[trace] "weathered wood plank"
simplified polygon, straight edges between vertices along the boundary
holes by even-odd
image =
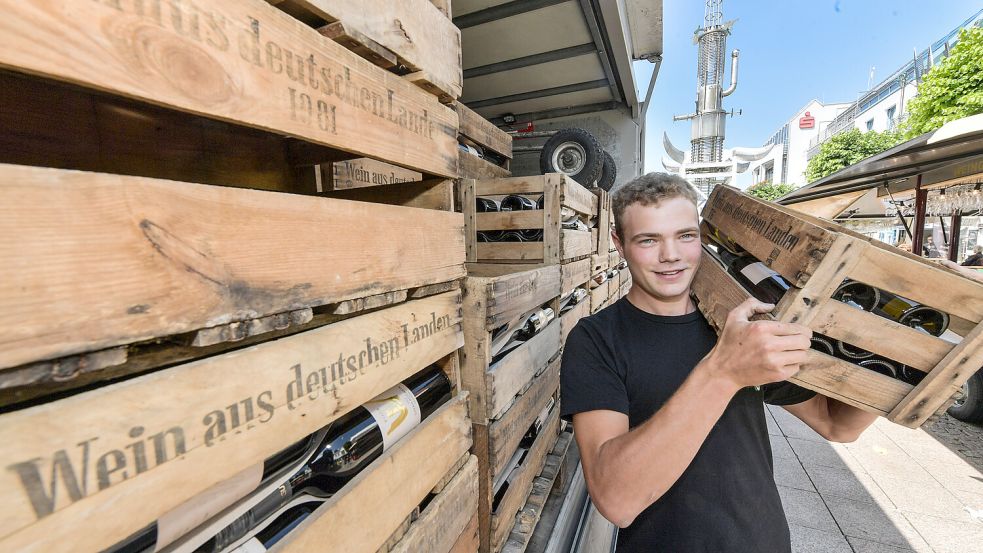
[[[459,115],[459,134],[483,147],[507,158],[512,159],[512,136],[498,128],[483,117],[479,115],[463,104],[456,101],[453,105]]]
[[[489,474],[493,480],[498,477],[519,445],[524,434],[559,387],[559,379],[560,359],[558,355],[543,372],[533,380],[528,390],[522,393],[515,402],[502,417],[488,425],[487,443],[475,445],[478,455],[487,454],[489,461]]]
[[[591,315],[591,302],[589,297],[583,300],[569,311],[560,317],[561,325],[561,348],[565,343],[566,339],[570,332],[581,318]]]
[[[463,150],[459,150],[458,163],[459,166],[458,173],[459,178],[472,179],[506,178],[510,177],[511,173],[508,169],[499,166]]]
[[[511,352],[500,361],[489,367],[485,376],[488,395],[484,413],[487,419],[498,419],[516,396],[548,362],[560,350],[560,324],[555,319],[535,336]],[[483,422],[479,412],[472,416],[476,422]]]
[[[485,212],[477,214],[476,221],[475,230],[479,231],[494,230],[533,229],[540,229],[544,227],[544,218],[542,210],[529,210],[523,211]]]
[[[560,259],[565,262],[574,259],[589,256],[593,250],[590,233],[585,231],[562,229],[560,232],[560,248],[561,254]]]
[[[338,20],[394,53],[407,68],[413,71],[422,71],[431,82],[452,98],[459,98],[463,84],[460,30],[435,6],[428,0],[404,0],[396,3],[386,0],[365,0],[355,3],[345,0],[291,0],[329,21]]]
[[[474,520],[474,535],[478,534],[476,521],[478,494],[478,462],[476,457],[470,455],[466,464],[432,502],[426,508],[404,537],[391,551],[395,553],[449,553],[452,549]]]
[[[282,553],[315,551],[321,549],[328,540],[337,551],[374,553],[409,512],[422,501],[433,486],[467,451],[471,443],[470,429],[465,402],[461,397],[429,417],[427,423],[415,429],[400,441],[398,445],[373,462],[374,468],[362,472],[337,494],[329,499],[285,538],[275,550]]]
[[[477,283],[486,283],[488,294],[486,300],[485,320],[486,328],[491,330],[510,321],[558,296],[560,292],[560,272],[558,266],[547,266],[524,271],[522,265],[512,265],[512,271],[493,278],[478,277]],[[473,263],[468,270],[478,270]]]
[[[479,530],[478,515],[476,512],[449,553],[477,553],[479,549],[479,541],[480,543]]]
[[[380,187],[356,188],[323,193],[325,197],[357,201],[445,211],[454,211],[453,194],[455,185],[453,180],[435,179]]]
[[[5,515],[0,521],[0,550],[29,552],[56,550],[69,541],[78,550],[98,550],[114,544],[189,499],[303,438],[422,368],[448,355],[463,344],[459,293],[449,293],[413,301],[303,333],[153,373],[35,407],[0,416],[0,448],[10,470],[0,473],[0,493]],[[463,449],[453,457],[456,462],[471,443],[469,435]],[[432,322],[425,331],[414,332],[417,325]],[[460,424],[471,425],[462,415]]]
[[[15,71],[40,75],[212,118],[266,130],[445,177],[457,176],[457,114],[430,94],[367,61],[262,0],[194,0],[154,4],[110,0],[88,3],[81,11],[74,4],[50,0],[28,3],[6,0],[2,4],[5,17],[0,24],[0,41],[6,46],[0,54],[0,66]]]
[[[552,185],[559,184],[561,197],[561,204],[582,214],[593,216],[598,214],[598,196],[571,178],[565,175],[553,173],[546,176],[548,182]]]
[[[561,265],[561,285],[560,296],[564,297],[572,293],[575,288],[582,286],[590,279],[590,259],[583,259]]]
[[[140,178],[18,166],[0,165],[0,328],[7,329],[0,341],[0,367],[8,367],[327,303],[457,279],[465,275],[461,215],[337,200]]]
[[[329,190],[341,190],[420,181],[424,179],[420,172],[413,171],[380,161],[367,158],[360,158],[351,160],[330,163],[322,167],[323,172],[326,167],[330,178],[330,184],[323,190],[318,190],[318,192]]]
[[[544,258],[544,242],[496,242],[490,243],[480,242],[476,244],[476,257],[475,261],[484,262],[542,262]]]

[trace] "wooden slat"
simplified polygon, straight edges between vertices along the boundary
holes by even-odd
[[[480,454],[488,454],[489,474],[493,481],[505,468],[527,430],[559,387],[559,378],[560,360],[559,356],[547,366],[544,372],[535,378],[528,389],[520,395],[516,401],[501,418],[489,424],[487,432],[487,443],[476,445],[476,451]]]
[[[942,359],[915,388],[913,392],[906,397],[890,412],[889,419],[904,425],[917,428],[938,410],[952,395],[952,388],[960,388],[983,364],[983,321],[971,332]]]
[[[544,258],[544,242],[506,242],[488,243],[480,242],[476,244],[476,261],[488,261],[492,262],[513,261],[541,262]]]
[[[815,331],[877,354],[901,360],[907,365],[928,372],[954,347],[950,343],[896,322],[849,306],[841,302],[832,300],[824,303],[809,326]],[[895,338],[886,342],[883,337],[889,335]]]
[[[480,545],[478,514],[475,513],[468,525],[459,537],[449,553],[477,553],[479,549]]]
[[[564,297],[572,293],[574,289],[583,285],[590,279],[590,259],[583,259],[561,265],[561,283],[560,296]]]
[[[515,397],[556,354],[560,347],[560,322],[554,320],[535,336],[511,352],[498,362],[490,367],[485,374],[487,396],[484,411],[486,419],[497,419],[512,402]],[[483,422],[479,413],[472,415],[476,422]]]
[[[553,173],[546,175],[547,180],[552,184],[559,182],[561,187],[561,199],[562,205],[583,214],[591,216],[598,214],[598,196],[571,178],[565,175]]]
[[[560,317],[561,323],[561,348],[565,343],[566,339],[570,332],[576,325],[579,320],[591,314],[591,302],[589,297],[583,300],[572,309]]]
[[[461,62],[461,42],[459,29],[428,0],[406,0],[396,3],[386,0],[366,0],[356,3],[345,0],[292,0],[297,4],[305,7],[327,20],[339,20],[396,54],[404,66],[413,71],[422,71],[434,85],[438,85],[442,91],[453,98],[460,97],[463,81]]]
[[[545,190],[546,182],[545,176],[540,175],[538,176],[531,176],[485,179],[480,180],[475,183],[475,193],[479,196],[488,196],[518,194],[543,194]]]
[[[486,310],[484,316],[487,330],[491,330],[510,321],[558,296],[560,292],[560,271],[558,266],[548,266],[527,270],[521,270],[522,265],[513,265],[517,271],[497,278],[479,280],[487,283],[487,291]],[[472,316],[481,316],[479,311]]]
[[[453,193],[455,185],[454,180],[434,179],[424,181],[380,187],[358,188],[323,193],[325,197],[357,201],[454,212]]]
[[[385,69],[395,69],[399,63],[398,58],[395,54],[354,27],[341,21],[337,21],[318,28],[318,32],[378,66]],[[288,0],[280,4],[280,8],[288,5],[292,7],[297,4],[292,0]]]
[[[410,170],[380,161],[367,158],[360,158],[351,160],[336,162],[322,166],[322,171],[326,171],[330,181],[326,187],[318,192],[330,190],[340,190],[420,181],[424,179],[420,172]]]
[[[560,234],[560,242],[561,260],[566,261],[582,257],[590,256],[593,249],[590,233],[585,231],[561,229]]]
[[[114,544],[189,499],[303,438],[395,384],[463,345],[459,293],[448,293],[410,302],[325,327],[153,373],[35,407],[0,416],[0,447],[8,470],[0,474],[4,516],[0,521],[0,550],[34,552],[58,550],[67,542],[78,550],[98,550]],[[440,321],[432,327],[413,333],[414,327],[432,321]],[[340,359],[356,368],[339,370]]]
[[[590,296],[591,312],[594,313],[603,307],[608,297],[610,296],[609,291],[609,282],[605,281],[605,282],[597,286],[590,291]]]
[[[474,535],[477,536],[478,463],[477,458],[470,454],[467,462],[433,501],[427,505],[417,521],[412,525],[406,535],[396,544],[390,553],[449,553],[474,520]]]
[[[0,67],[47,77],[217,119],[271,131],[441,176],[454,177],[457,172],[457,115],[434,97],[397,76],[375,66],[274,7],[259,0],[191,0],[146,10],[142,2],[92,2],[80,10],[75,4],[48,0],[41,3],[3,0],[4,19],[0,23]]]
[[[476,214],[476,223],[475,227],[476,231],[497,230],[530,229],[540,229],[544,228],[544,214],[543,210],[527,210],[523,211],[485,212]]]
[[[478,179],[507,178],[512,174],[508,169],[501,167],[463,150],[459,150],[458,159],[458,174],[459,178]]]
[[[558,264],[563,258],[563,248],[561,243],[563,231],[560,227],[562,220],[562,193],[559,186],[561,179],[558,175],[550,174],[543,177],[545,181],[544,190],[544,204],[543,263]]]
[[[459,102],[455,102],[454,107],[458,114],[460,122],[459,129],[459,134],[483,147],[507,158],[512,159],[512,136],[495,126],[486,119]]]
[[[477,236],[475,229],[476,223],[476,181],[469,179],[458,179],[459,185],[457,195],[461,203],[461,209],[464,221],[465,229],[466,260],[473,263],[478,261]]]
[[[818,267],[824,253],[828,251],[835,236],[824,229],[801,220],[775,211],[766,203],[727,186],[717,186],[705,205],[702,215],[705,223],[709,223],[746,249],[751,255],[760,260],[798,287],[802,287]]]
[[[457,214],[310,197],[111,175],[5,165],[0,165],[0,328],[6,329],[0,341],[0,367],[8,367],[327,303],[452,280],[464,276],[462,222]]]
[[[555,443],[559,432],[559,406],[556,405],[529,451],[510,487],[491,516],[490,524],[489,542],[482,542],[482,551],[499,551],[507,538],[513,525],[514,517],[529,495],[533,480],[542,470],[549,452]],[[481,515],[481,503],[479,503],[479,518]]]
[[[467,451],[471,443],[469,423],[464,398],[459,397],[430,416],[426,422],[402,439],[398,445],[373,462],[374,468],[360,473],[338,493],[331,497],[286,537],[273,551],[282,553],[318,551],[328,542],[339,551],[358,553],[374,553],[409,512],[419,504],[433,487]]]
[[[938,266],[928,263],[912,263],[908,258],[883,249],[870,247],[865,253],[865,262],[857,266],[850,274],[852,278],[870,285],[893,292],[907,298],[926,305],[938,308],[974,323],[983,321],[983,284],[942,269]]]

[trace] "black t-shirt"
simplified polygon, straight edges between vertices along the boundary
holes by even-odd
[[[737,393],[709,434],[691,464],[665,494],[618,534],[618,552],[721,553],[789,553],[790,545],[789,530],[773,475],[773,462],[763,408],[765,391],[749,387]],[[623,298],[611,306],[580,321],[567,338],[561,366],[561,414],[569,420],[573,414],[595,410],[610,410],[627,414],[631,429],[645,422],[674,394],[698,362],[712,349],[718,338],[699,311],[680,316],[658,316],[644,312]],[[815,394],[789,384],[770,387],[768,403],[791,404],[807,400]]]

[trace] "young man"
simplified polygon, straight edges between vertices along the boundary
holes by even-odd
[[[567,338],[561,368],[563,417],[572,418],[589,492],[600,513],[620,528],[617,552],[718,553],[789,553],[789,530],[775,482],[763,401],[781,404],[830,441],[853,441],[876,416],[789,384],[779,385],[767,399],[757,386],[786,380],[797,372],[810,345],[811,331],[805,326],[769,321],[749,322],[752,315],[770,311],[774,306],[750,300],[731,311],[719,339],[699,312],[690,296],[690,285],[700,262],[701,246],[695,191],[678,176],[650,173],[615,190],[612,201],[616,227],[613,237],[632,274],[633,284],[629,294],[610,307],[580,321]]]

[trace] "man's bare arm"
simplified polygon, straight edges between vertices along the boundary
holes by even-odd
[[[793,414],[826,439],[833,442],[853,442],[860,436],[862,432],[876,420],[878,416],[834,399],[821,395],[817,395],[812,398],[799,404],[783,406],[787,411]]]
[[[628,417],[621,413],[603,410],[580,413],[574,416],[574,426],[589,491],[596,506],[604,517],[622,528],[629,525],[639,513],[658,499],[675,483],[694,457],[735,393],[743,387],[787,379],[796,373],[810,344],[811,331],[806,327],[771,321],[748,321],[752,315],[769,311],[775,306],[749,300],[731,312],[716,346],[695,368],[673,396],[646,422],[629,432]]]

